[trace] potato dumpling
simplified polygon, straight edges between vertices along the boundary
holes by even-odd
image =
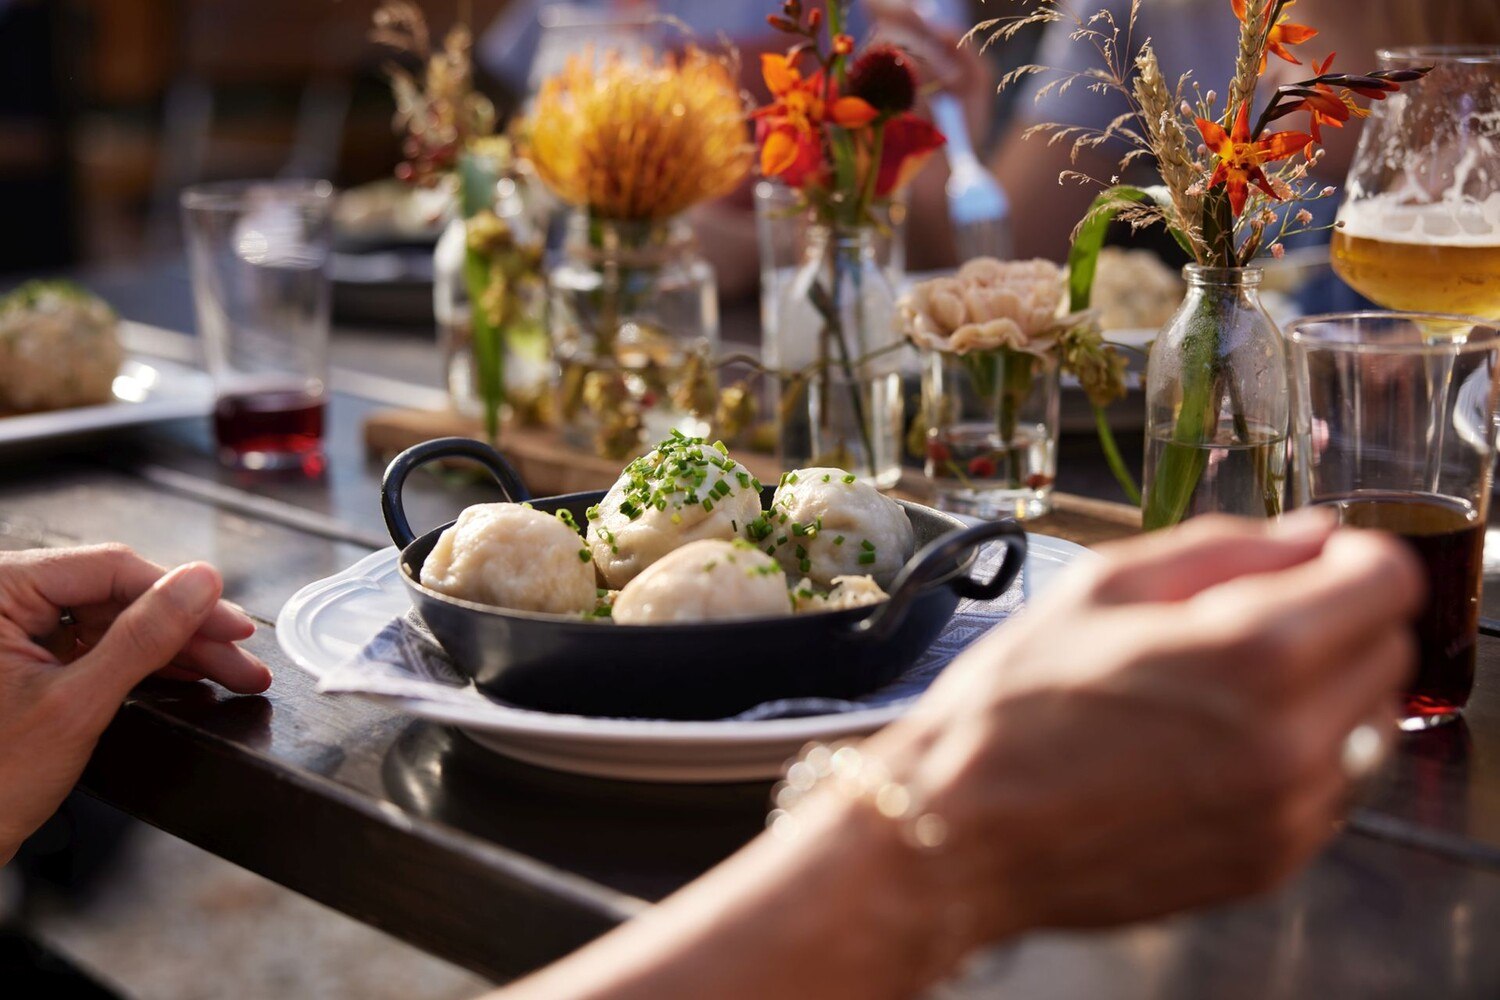
[[[118,319],[107,303],[82,289],[62,281],[28,282],[0,299],[0,411],[43,411],[107,403],[113,401],[113,384],[125,356],[117,335]]]
[[[628,466],[600,503],[589,511],[587,540],[601,578],[609,588],[622,588],[659,558],[687,543],[702,539],[735,539],[761,512],[760,483],[742,466],[728,456],[722,445],[711,445],[674,431],[672,436]]]
[[[782,568],[775,560],[742,539],[733,541],[707,539],[690,542],[657,560],[625,586],[614,602],[613,619],[621,625],[670,624],[790,615],[792,609]]]
[[[831,588],[838,577],[869,575],[881,588],[888,588],[912,554],[915,542],[913,529],[903,508],[895,501],[840,468],[808,468],[785,473],[768,512],[747,529],[749,539],[777,558],[789,576],[809,578],[816,587]]]
[[[467,507],[454,525],[445,530],[423,564],[420,583],[433,590],[469,601],[515,610],[567,614],[592,613],[596,604],[596,580],[589,552],[575,529],[554,516],[521,504],[495,503]]]
[[[875,604],[888,599],[888,595],[869,575],[836,577],[831,588],[825,593],[817,590],[808,579],[802,580],[791,592],[796,613],[804,613],[845,610]]]

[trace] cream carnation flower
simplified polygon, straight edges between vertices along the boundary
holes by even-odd
[[[1045,260],[1003,262],[990,258],[977,258],[964,264],[954,277],[936,279],[915,285],[899,304],[898,315],[902,332],[919,347],[959,354],[1004,348],[1045,356],[1054,352],[1058,333],[1058,315],[1064,294],[1063,273],[1055,264]]]

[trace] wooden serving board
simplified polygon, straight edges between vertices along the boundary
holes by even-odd
[[[553,428],[507,426],[502,429],[500,449],[536,495],[543,496],[604,489],[615,481],[623,463],[574,448]],[[1062,493],[1053,493],[1054,512],[1027,524],[1040,532],[1089,546],[1136,534],[1142,529],[1138,509],[1126,505]],[[483,439],[482,429],[477,421],[452,412],[400,409],[376,411],[365,420],[364,437],[367,451],[382,463],[412,445],[438,437],[461,436]],[[764,482],[775,482],[782,472],[772,456],[737,450],[734,456]],[[922,500],[920,477],[908,477],[897,491],[898,495],[917,500]]]

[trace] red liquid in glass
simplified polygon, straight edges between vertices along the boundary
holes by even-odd
[[[225,395],[218,400],[214,415],[214,427],[218,444],[238,456],[257,454],[299,456],[319,453],[323,434],[325,401],[322,396],[300,391],[278,391]]]
[[[1479,521],[1472,507],[1451,499],[1425,495],[1365,493],[1323,501],[1337,509],[1342,525],[1388,531],[1403,539],[1424,566],[1428,584],[1428,605],[1415,624],[1419,648],[1419,669],[1405,695],[1405,718],[1439,721],[1454,718],[1468,701],[1474,682],[1485,525]]]

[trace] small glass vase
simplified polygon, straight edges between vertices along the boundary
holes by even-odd
[[[450,219],[434,248],[434,314],[438,330],[445,384],[453,410],[476,419],[485,417],[485,403],[476,362],[470,293],[468,226],[465,219],[486,208],[511,229],[514,239],[539,253],[544,238],[528,210],[522,186],[513,178],[500,176],[490,165],[466,164],[469,171],[464,183],[475,189],[455,195]],[[534,280],[515,290],[519,298],[518,318],[503,334],[501,367],[505,401],[500,416],[541,420],[552,375],[550,348],[545,321],[546,296],[544,283]]]
[[[1056,474],[1060,413],[1060,369],[1057,357],[999,348],[962,354],[940,351],[923,351],[922,402],[925,429],[924,470],[937,507],[986,519],[1038,517],[1049,512]]]
[[[1167,527],[1193,516],[1216,512],[1272,519],[1282,512],[1285,492],[1289,406],[1285,345],[1281,333],[1261,304],[1258,290],[1263,272],[1256,267],[1222,268],[1188,265],[1183,271],[1188,294],[1152,347],[1147,364],[1146,448],[1142,487],[1143,525],[1148,529]]]
[[[596,219],[581,211],[571,216],[561,261],[550,271],[550,329],[558,371],[558,416],[568,440],[610,458],[625,458],[676,429],[693,436],[708,435],[717,400],[717,380],[711,364],[719,343],[717,290],[712,268],[699,256],[690,227],[683,220],[631,221]]]
[[[823,466],[843,468],[881,489],[893,488],[900,479],[903,418],[901,355],[906,348],[895,327],[895,298],[890,284],[876,257],[877,233],[873,227],[836,227],[815,224],[807,229],[807,244],[800,269],[782,292],[769,360],[778,373],[778,459],[784,469]]]

